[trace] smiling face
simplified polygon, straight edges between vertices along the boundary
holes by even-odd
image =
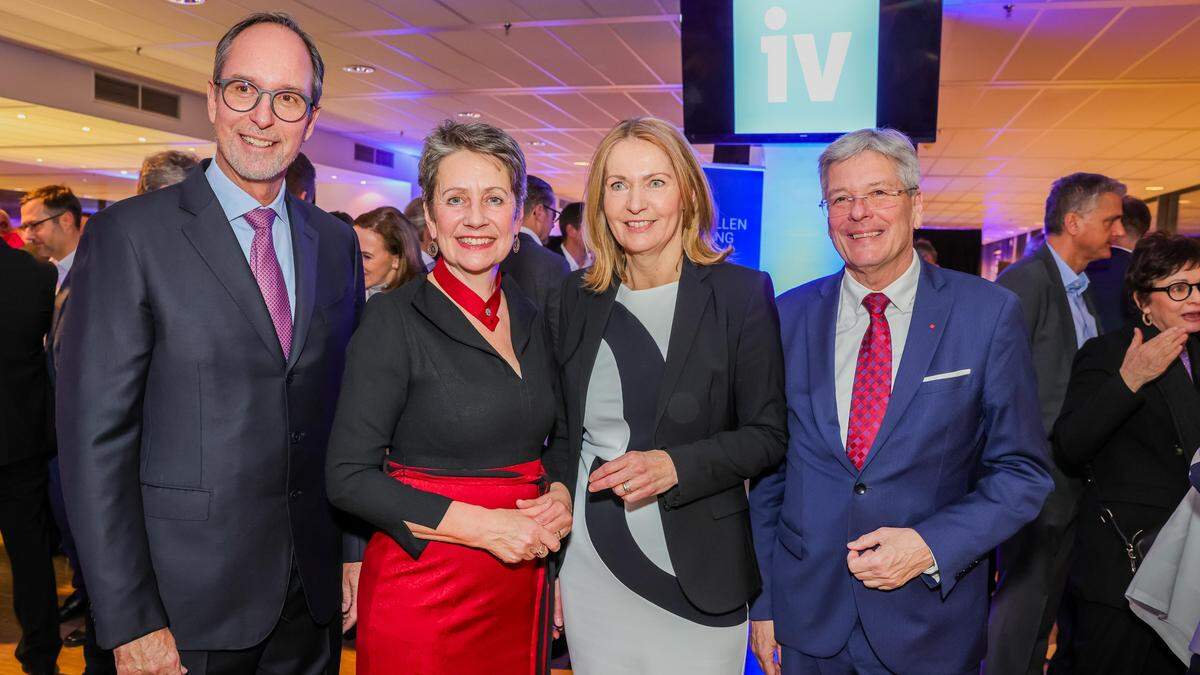
[[[605,163],[603,209],[610,231],[627,256],[651,256],[668,255],[673,260],[682,256],[682,227],[683,207],[679,182],[667,154],[655,145],[645,140],[628,138],[614,145]]]
[[[1171,299],[1167,292],[1151,292],[1137,295],[1136,301],[1141,311],[1149,314],[1155,326],[1162,330],[1173,327],[1178,327],[1189,333],[1200,332],[1200,292],[1194,286],[1185,301],[1176,301]],[[1200,284],[1200,267],[1192,267],[1153,281],[1152,286],[1162,288],[1178,282],[1193,284]]]
[[[921,224],[922,196],[918,193],[903,193],[895,206],[873,210],[861,199],[854,200],[851,210],[844,214],[830,214],[828,224],[829,237],[854,278],[874,290],[879,290],[891,283],[908,269],[913,251],[913,232]],[[840,196],[861,196],[876,190],[903,190],[912,186],[902,184],[893,161],[881,154],[869,150],[830,166],[828,170],[826,200],[830,202]]]
[[[246,112],[236,112],[223,102],[220,89],[211,82],[208,88],[208,113],[216,132],[218,151],[216,160],[231,179],[252,194],[247,184],[259,182],[275,183],[282,180],[284,172],[299,152],[301,144],[312,134],[319,110],[315,110],[297,122],[283,122],[271,111],[270,96],[262,95],[256,107]],[[290,89],[312,96],[313,74],[311,58],[301,38],[286,27],[273,24],[259,24],[247,28],[233,42],[221,75],[222,79],[236,78],[249,82],[262,89]]]
[[[449,266],[471,275],[487,273],[500,263],[511,250],[514,237],[519,228],[516,199],[511,188],[512,181],[503,165],[493,157],[465,150],[460,150],[444,157],[437,168],[432,211],[426,210],[426,226],[438,245],[442,256]]]

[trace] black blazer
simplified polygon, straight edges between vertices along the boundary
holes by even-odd
[[[751,541],[745,482],[780,463],[786,451],[786,409],[783,385],[783,357],[772,283],[767,274],[728,263],[699,267],[685,260],[682,269],[662,384],[657,399],[655,447],[664,448],[675,464],[679,484],[659,497],[668,552],[685,597],[700,610],[720,615],[744,607],[762,586]],[[615,283],[603,294],[596,294],[582,287],[583,269],[572,273],[563,284],[560,346],[559,350],[564,407],[552,446],[569,448],[572,459],[566,485],[575,488],[582,444],[584,406],[589,380],[619,285]]]
[[[1117,247],[1110,247],[1110,258],[1093,261],[1085,270],[1089,280],[1089,284],[1102,334],[1120,329],[1137,319],[1133,304],[1124,296],[1124,278],[1131,261],[1131,252]]]
[[[168,625],[181,650],[225,650],[247,648],[263,640],[278,622],[294,559],[315,621],[335,620],[340,606],[341,534],[325,494],[324,459],[348,344],[364,298],[360,253],[351,226],[287,195],[296,273],[296,317],[290,358],[285,360],[260,290],[201,165],[180,184],[117,203],[95,216],[86,227],[72,272],[72,296],[62,329],[57,390],[58,436],[64,491],[102,646],[112,647]]]
[[[519,233],[520,248],[516,253],[510,253],[502,262],[499,269],[501,273],[517,282],[526,295],[533,300],[538,309],[546,318],[552,337],[557,335],[557,319],[559,315],[559,288],[570,269],[564,257],[547,249],[527,233]]]
[[[1097,485],[1086,487],[1081,505],[1076,558],[1071,581],[1085,599],[1123,609],[1129,607],[1124,594],[1132,578],[1129,561],[1119,538],[1109,524],[1100,522],[1100,494],[1128,537],[1138,530],[1151,530],[1164,524],[1189,489],[1189,463],[1200,442],[1200,394],[1178,359],[1164,374],[1134,393],[1128,389],[1118,372],[1132,337],[1133,326],[1087,341],[1076,357],[1062,415],[1054,427],[1053,444],[1054,458],[1066,474],[1082,476],[1089,464]],[[1187,342],[1193,364],[1200,364],[1200,340],[1194,335]],[[1143,327],[1147,341],[1159,331]]]
[[[49,453],[46,423],[50,398],[43,347],[43,342],[50,324],[57,273],[52,265],[38,261],[26,252],[12,248],[0,239],[0,466]]]

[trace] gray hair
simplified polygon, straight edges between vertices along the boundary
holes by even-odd
[[[418,183],[422,192],[422,199],[426,208],[432,211],[436,194],[437,176],[441,161],[451,154],[465,150],[496,159],[506,170],[511,183],[510,188],[515,199],[514,216],[522,210],[526,196],[526,169],[524,156],[519,144],[505,131],[484,122],[460,123],[445,119],[425,140],[418,166]]]
[[[895,167],[897,175],[904,188],[918,188],[920,183],[920,166],[914,145],[908,136],[897,130],[877,128],[866,128],[845,134],[828,146],[819,157],[818,164],[820,184],[822,195],[826,195],[829,169],[834,164],[848,160],[868,151],[873,151],[891,160]]]
[[[313,40],[289,14],[281,12],[259,12],[247,16],[228,30],[218,43],[215,55],[213,77],[213,82],[220,80],[233,42],[244,30],[259,24],[275,24],[289,29],[301,39],[308,51],[311,62],[313,79],[311,96],[314,109],[318,106],[323,89],[324,62]]]
[[[1053,183],[1045,204],[1044,227],[1046,235],[1062,233],[1066,216],[1070,213],[1086,214],[1094,208],[1096,200],[1103,194],[1112,193],[1120,197],[1125,197],[1127,190],[1123,183],[1101,174],[1078,172],[1060,178]]]
[[[148,156],[144,159],[140,172],[137,187],[137,194],[142,194],[153,191],[182,182],[190,170],[199,164],[199,157],[189,152],[170,150]]]

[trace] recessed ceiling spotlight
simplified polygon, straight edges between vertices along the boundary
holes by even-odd
[[[473,111],[464,111],[462,112],[458,112],[457,115],[459,117],[471,119],[478,119],[482,117],[481,113]]]
[[[366,185],[367,183],[367,181],[365,180],[361,180],[359,181],[360,185]]]
[[[188,150],[190,152],[196,152],[196,148],[194,147],[189,147]]]
[[[22,120],[27,119],[27,115],[24,113],[18,113],[16,116],[17,118]]]
[[[1164,186],[1147,186],[1145,189],[1148,191],[1155,192],[1164,190]]]
[[[167,0],[169,3],[174,4],[186,6],[192,6],[205,4],[206,0]]]
[[[548,144],[544,141],[538,140],[534,140],[527,143],[532,147],[543,147]]]
[[[39,163],[43,163],[43,158],[36,158],[36,162]]]
[[[122,175],[128,175],[128,171],[126,170],[121,170],[120,173]]]
[[[81,131],[86,132],[90,132],[91,130],[92,129],[88,126],[82,126],[81,129]]]
[[[331,175],[331,179],[333,180],[337,180],[337,176],[335,175]]]
[[[1181,204],[1191,204],[1192,202],[1191,200],[1187,199],[1180,199],[1178,203]]]
[[[372,66],[364,64],[352,64],[344,66],[342,69],[346,72],[354,74],[370,74],[374,73],[376,69]]]
[[[579,166],[584,167],[589,165],[590,164],[586,161],[576,161],[572,163],[576,166]]]
[[[138,137],[137,140],[140,143],[146,143],[147,141],[148,140],[144,137]]]

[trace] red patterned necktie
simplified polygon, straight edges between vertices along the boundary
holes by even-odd
[[[861,469],[882,423],[890,397],[892,374],[892,357],[890,328],[884,312],[890,301],[883,293],[870,293],[861,301],[870,314],[870,324],[863,338],[858,355],[853,385],[846,446],[847,455],[857,469]]]
[[[272,226],[277,214],[271,209],[266,207],[259,207],[245,214],[244,218],[254,231],[250,254],[250,264],[252,273],[258,284],[275,328],[285,359],[290,357],[293,330],[291,309],[287,291],[273,242]]]

